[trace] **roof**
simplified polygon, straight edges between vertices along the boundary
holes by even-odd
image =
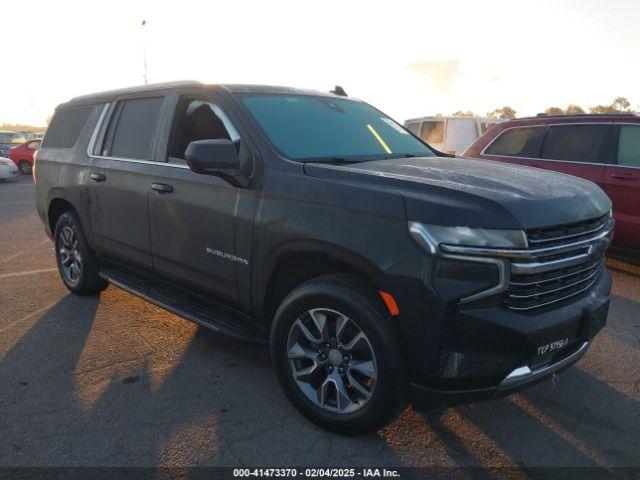
[[[289,87],[261,85],[227,84],[204,84],[200,82],[192,80],[187,81],[178,81],[143,85],[106,91],[74,97],[63,105],[68,106],[90,104],[109,101],[118,96],[142,93],[185,88],[192,88],[223,89],[233,93],[259,93],[282,94],[336,96],[328,92],[324,92],[300,89]]]
[[[640,115],[632,113],[616,113],[614,114],[591,114],[555,115],[539,114],[535,116],[521,117],[509,120],[509,121],[528,120],[568,119],[577,119],[582,120],[590,118],[599,119],[608,118],[617,119],[640,118]]]
[[[472,116],[442,115],[436,115],[432,116],[427,116],[410,118],[406,120],[406,122],[419,121],[429,120],[452,119],[469,119],[486,121],[491,122],[502,122],[506,121],[505,119],[485,117],[481,116]]]

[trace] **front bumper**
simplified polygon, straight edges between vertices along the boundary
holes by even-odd
[[[562,306],[532,315],[513,312],[500,307],[483,308],[460,311],[452,323],[456,325],[449,333],[449,341],[441,356],[440,367],[437,375],[413,375],[410,387],[410,399],[415,409],[424,410],[441,405],[452,405],[499,398],[533,385],[572,365],[586,353],[592,340],[605,324],[608,311],[611,278],[603,266],[597,283],[589,293]]]

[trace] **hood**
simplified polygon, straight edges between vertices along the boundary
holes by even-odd
[[[592,182],[575,177],[545,170],[485,160],[441,157],[425,157],[419,158],[382,160],[343,165],[306,163],[304,169],[309,176],[352,182],[364,182],[395,191],[403,195],[405,199],[408,220],[441,225],[504,229],[527,229],[571,223],[595,218],[607,213],[611,207],[611,202],[601,189]]]

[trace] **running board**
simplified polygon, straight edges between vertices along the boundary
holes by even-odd
[[[142,279],[118,270],[104,267],[100,269],[99,275],[111,284],[175,314],[202,326],[217,332],[223,333],[242,341],[261,344],[268,344],[268,338],[249,326],[242,315],[223,305],[216,302],[199,302],[189,298],[185,298],[177,292],[172,291],[169,287],[161,282]]]

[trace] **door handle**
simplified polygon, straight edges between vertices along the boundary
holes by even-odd
[[[98,173],[91,173],[90,176],[91,179],[98,183],[103,182],[106,180],[106,176],[104,174]]]
[[[154,183],[151,185],[151,189],[158,192],[159,193],[163,194],[172,193],[173,189],[172,185],[165,184],[159,183]]]
[[[635,174],[629,173],[621,173],[619,174],[613,173],[609,176],[612,178],[623,180],[637,180],[638,178],[639,177]]]

